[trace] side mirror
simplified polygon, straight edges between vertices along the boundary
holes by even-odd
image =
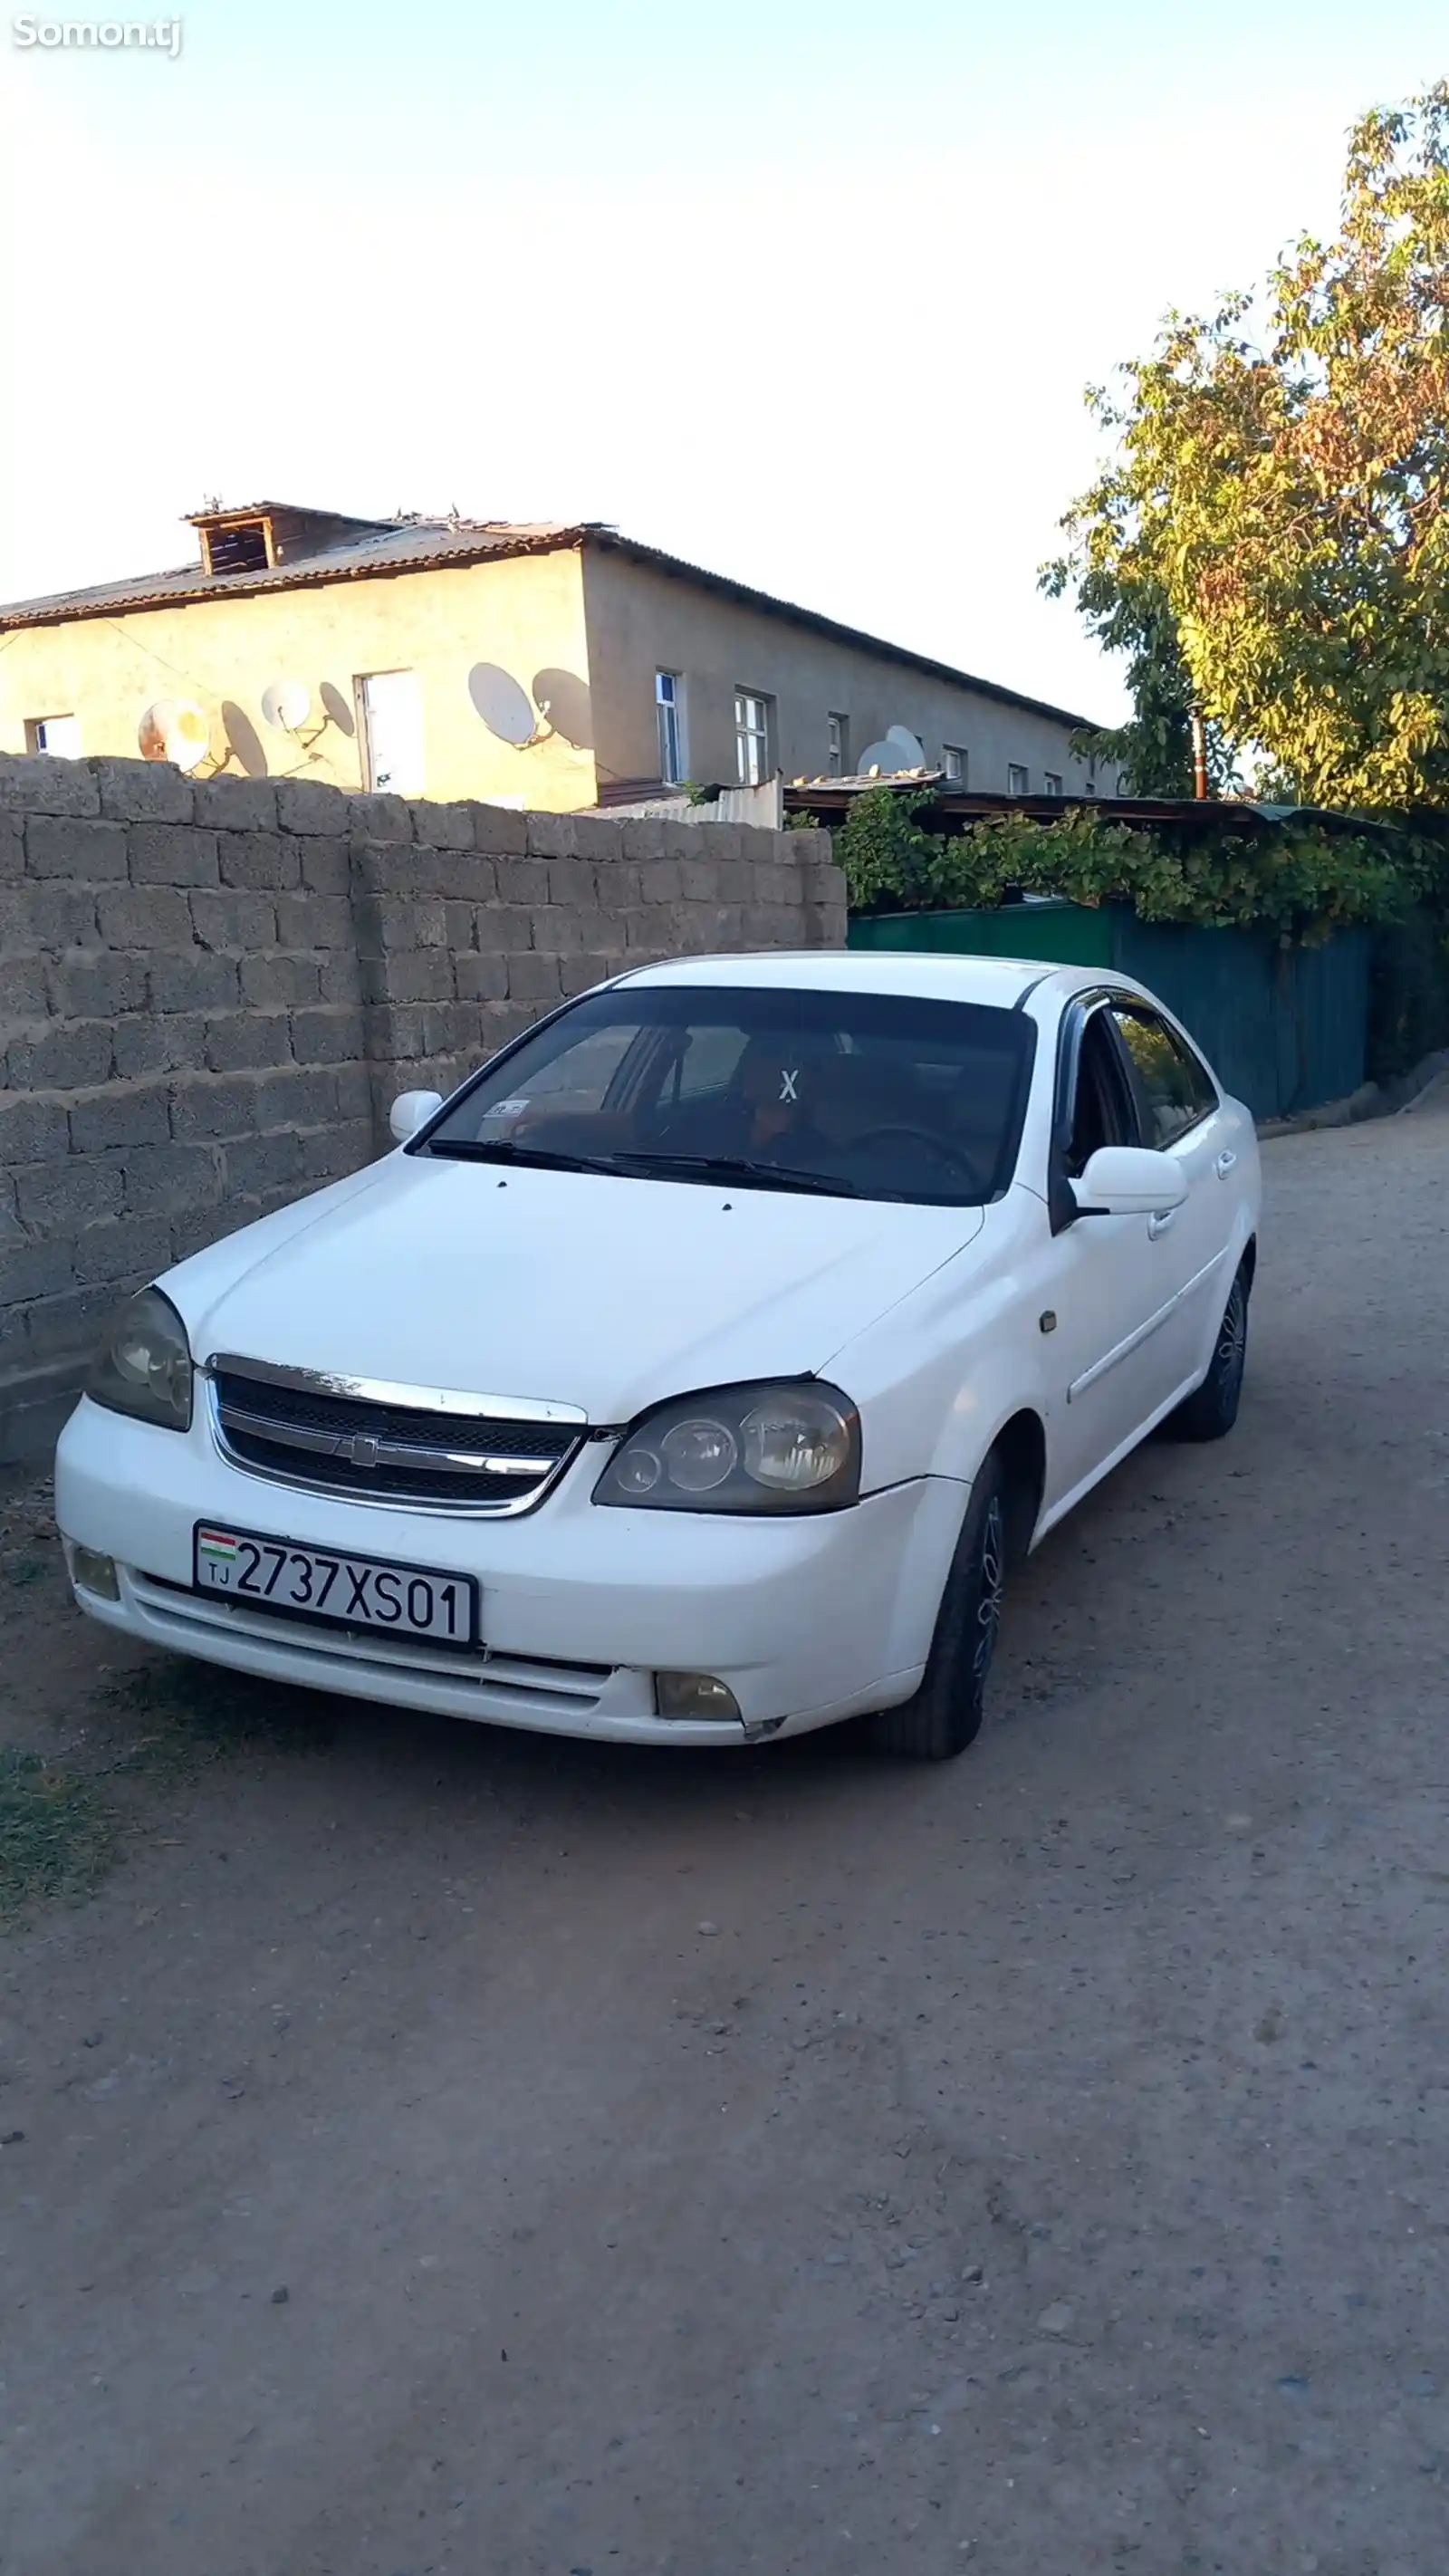
[[[435,1114],[443,1104],[443,1095],[435,1091],[414,1090],[401,1093],[393,1102],[389,1115],[390,1132],[398,1144],[406,1144]]]
[[[1078,1214],[1151,1215],[1165,1212],[1180,1205],[1187,1196],[1187,1181],[1179,1164],[1166,1153],[1143,1147],[1102,1147],[1091,1155],[1081,1176],[1070,1183]]]

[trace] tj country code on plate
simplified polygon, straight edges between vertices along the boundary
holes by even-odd
[[[211,1524],[197,1524],[194,1534],[194,1579],[197,1590],[227,1595],[239,1603],[332,1622],[467,1645],[476,1641],[477,1586],[473,1578],[324,1551],[283,1539],[233,1530]]]

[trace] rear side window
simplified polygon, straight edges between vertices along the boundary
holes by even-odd
[[[1218,1109],[1218,1093],[1200,1058],[1156,1013],[1140,1005],[1112,1005],[1112,1014],[1132,1064],[1146,1113],[1147,1142],[1161,1149]]]

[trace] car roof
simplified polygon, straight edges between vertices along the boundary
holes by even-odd
[[[876,993],[975,1003],[1013,1009],[1038,985],[1052,984],[1063,998],[1074,990],[1121,984],[1124,980],[1097,968],[1065,967],[1058,961],[887,951],[809,951],[677,958],[628,972],[619,980],[653,985],[770,987]]]

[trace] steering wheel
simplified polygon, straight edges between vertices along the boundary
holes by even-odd
[[[886,1141],[904,1139],[916,1145],[925,1147],[939,1160],[954,1167],[972,1191],[980,1191],[980,1176],[962,1151],[947,1140],[929,1131],[906,1124],[887,1124],[862,1133],[855,1141],[855,1151]]]

